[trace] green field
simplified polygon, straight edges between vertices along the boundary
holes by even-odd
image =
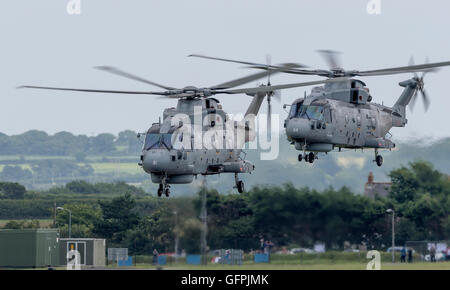
[[[93,167],[95,174],[114,174],[118,175],[123,174],[138,174],[143,172],[141,168],[137,164],[138,160],[138,156],[96,156],[92,155],[86,157],[84,162],[80,162],[77,164],[82,166],[86,164],[90,165]],[[0,173],[6,165],[19,166],[23,169],[32,169],[31,163],[44,160],[55,160],[59,159],[64,160],[75,160],[75,158],[71,156],[49,156],[29,155],[25,156],[15,155],[0,155],[0,161],[4,163],[0,165]]]
[[[289,264],[263,264],[246,263],[240,266],[235,266],[212,264],[205,266],[199,266],[183,264],[175,264],[163,266],[162,269],[173,270],[366,270],[366,263],[346,262],[337,262],[339,263],[327,264],[320,263],[316,264],[299,264],[295,265]],[[438,262],[436,263],[424,262],[411,263],[413,264],[401,263],[381,263],[381,270],[450,270],[450,262]],[[147,264],[137,264],[137,267],[121,267],[119,268],[142,269],[154,269],[161,268]],[[117,266],[109,266],[110,269],[117,269]]]
[[[31,168],[32,168],[30,164],[19,164],[14,166],[18,166],[22,168],[22,169],[26,169],[31,170]],[[0,171],[2,171],[5,166],[8,166],[4,164],[0,164]]]
[[[108,173],[112,174],[116,174],[119,175],[123,173],[132,174],[138,174],[143,172],[142,168],[138,166],[136,162],[134,163],[122,163],[116,162],[118,163],[104,162],[100,162],[96,163],[87,163],[93,167],[95,173],[102,174]],[[84,164],[79,164],[82,165]]]
[[[361,263],[339,263],[335,264],[324,264],[302,265],[289,265],[257,264],[245,264],[241,266],[207,265],[209,266],[196,266],[183,264],[175,265],[170,265],[162,267],[158,267],[147,264],[139,264],[135,267],[124,267],[110,266],[101,269],[109,270],[116,269],[131,270],[135,269],[140,270],[190,270],[194,271],[201,270],[222,270],[226,271],[243,270],[291,270],[366,270],[366,265]],[[395,263],[397,264],[387,263],[382,263],[381,270],[450,270],[450,262],[424,263],[419,263],[405,264]],[[55,270],[65,270],[67,267],[56,267]],[[45,270],[48,268],[37,268],[36,270]]]
[[[171,266],[167,269],[204,270],[279,270],[366,270],[366,264],[358,263],[338,263],[334,264],[323,264],[301,265],[287,265],[280,264],[276,265],[268,264],[245,264],[241,266],[224,266],[220,265],[200,266],[192,266],[188,265],[181,267]],[[444,263],[423,263],[401,264],[383,263],[381,266],[381,270],[450,270],[450,265],[449,261]]]

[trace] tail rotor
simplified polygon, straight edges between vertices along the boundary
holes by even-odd
[[[413,111],[417,100],[417,96],[419,92],[420,92],[425,110],[426,111],[428,111],[430,104],[430,100],[424,88],[424,78],[428,71],[424,71],[420,77],[417,73],[414,73],[414,78],[413,78],[416,82],[416,89],[414,94],[411,99],[410,106],[410,110]],[[409,63],[409,65],[414,65],[414,60],[412,56]],[[427,58],[425,63],[429,63],[429,59]]]

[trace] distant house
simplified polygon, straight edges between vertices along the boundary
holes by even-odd
[[[374,182],[374,177],[372,172],[370,172],[368,176],[368,180],[364,188],[364,195],[368,197],[373,198],[377,195],[381,197],[387,197],[389,194],[392,184],[391,182]]]

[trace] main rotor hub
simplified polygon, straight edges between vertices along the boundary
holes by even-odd
[[[342,68],[333,68],[332,70],[331,68],[332,75],[331,73],[331,77],[335,78],[336,77],[342,77],[346,76],[346,71]]]
[[[183,88],[183,92],[186,93],[194,93],[198,92],[198,88],[194,86],[187,86]]]

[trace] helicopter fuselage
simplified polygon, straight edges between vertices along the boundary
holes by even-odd
[[[392,149],[396,145],[386,137],[392,127],[404,127],[408,120],[394,108],[387,107],[379,104],[371,103],[372,97],[362,81],[352,80],[347,83],[339,83],[313,88],[309,96],[295,100],[292,104],[288,117],[285,122],[286,133],[289,141],[293,144],[297,150],[313,152],[329,152],[337,148],[348,148],[355,149],[359,148]],[[412,89],[406,88],[408,95]]]
[[[239,123],[229,119],[227,115],[222,109],[217,99],[211,98],[206,99],[180,99],[176,108],[168,108],[163,111],[163,122],[154,123],[146,133],[140,164],[145,172],[151,175],[152,183],[158,183],[164,187],[170,184],[184,184],[191,183],[197,175],[211,175],[223,173],[232,173],[236,174],[236,183],[242,182],[237,179],[237,173],[251,173],[254,169],[254,165],[250,162],[241,158],[242,146],[252,138],[244,122],[242,138],[237,137],[238,132],[232,131],[231,136],[226,126],[239,127]]]

